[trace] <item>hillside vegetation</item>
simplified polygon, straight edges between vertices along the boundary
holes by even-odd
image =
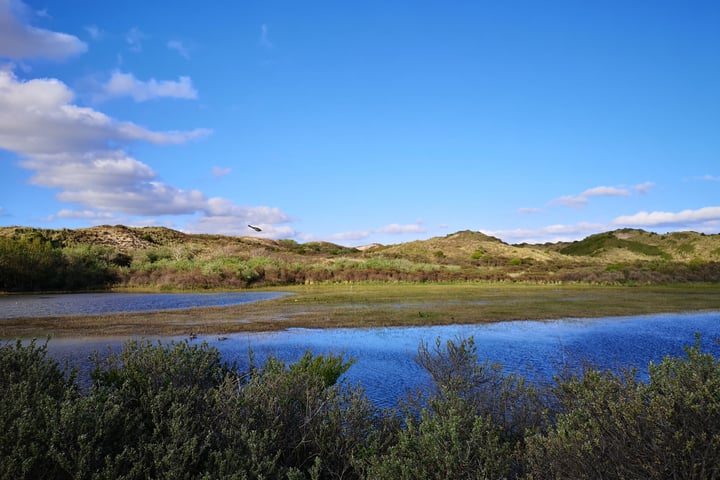
[[[578,242],[535,245],[511,245],[479,232],[463,231],[440,237],[392,245],[374,245],[363,248],[350,248],[327,242],[307,242],[185,233],[162,227],[99,226],[90,228],[53,230],[22,227],[0,227],[0,291],[70,290],[119,287],[211,289],[332,282],[440,282],[463,281],[540,282],[578,282],[612,284],[639,283],[716,282],[720,280],[720,236],[686,232],[658,234],[632,228],[592,235]]]

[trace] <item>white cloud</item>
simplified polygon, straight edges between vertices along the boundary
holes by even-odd
[[[81,208],[63,208],[48,219],[81,219],[93,221],[116,218],[116,212],[143,217],[158,215],[200,215],[196,225],[206,232],[246,233],[246,223],[261,224],[266,235],[287,236],[295,234],[290,227],[274,225],[290,221],[279,209],[268,207],[244,207],[222,198],[208,198],[199,190],[179,188],[163,183],[151,167],[127,154],[122,145],[138,141],[160,144],[178,144],[209,135],[211,131],[207,129],[161,132],[149,130],[134,123],[117,121],[94,109],[73,104],[74,94],[65,84],[56,79],[44,78],[21,81],[14,74],[11,66],[0,67],[0,148],[18,154],[21,158],[19,165],[34,172],[30,182],[39,186],[58,189],[56,199],[75,204]],[[88,47],[74,36],[31,27],[19,20],[27,8],[18,0],[0,0],[0,57],[20,59],[37,57],[59,59],[84,52]],[[180,77],[178,81],[140,81],[130,74],[116,72],[105,86],[106,94],[130,96],[138,102],[158,97],[197,98],[197,93],[189,77]],[[125,36],[131,51],[142,51],[142,40],[148,37],[136,27]],[[85,28],[90,37],[96,38],[101,32],[93,25]],[[168,47],[186,53],[181,43],[170,43]],[[0,215],[7,211],[0,206]]]
[[[115,71],[107,83],[103,86],[104,93],[110,96],[128,96],[132,98],[137,102],[141,102],[157,98],[166,97],[188,99],[197,99],[197,90],[193,87],[191,77],[182,76],[176,81],[167,80],[159,81],[153,78],[147,81],[140,81],[132,74]]]
[[[655,185],[654,182],[644,182],[644,183],[633,186],[633,189],[639,193],[640,194],[645,194]]]
[[[587,222],[581,222],[573,225],[558,224],[550,225],[537,228],[485,231],[483,233],[499,238],[508,243],[514,244],[519,243],[541,243],[578,240],[591,234],[601,232],[607,230],[607,225]]]
[[[550,202],[550,205],[554,205],[578,208],[583,207],[588,201],[590,197],[607,196],[630,196],[631,192],[624,188],[602,186],[598,186],[587,190],[578,195],[566,196],[561,197]]]
[[[376,233],[387,234],[394,234],[417,233],[425,233],[426,229],[425,229],[420,222],[412,224],[391,224],[380,228],[376,230]]]
[[[207,200],[203,193],[197,190],[184,190],[159,182],[144,182],[140,179],[115,189],[102,189],[91,186],[85,189],[65,190],[57,194],[57,198],[61,201],[86,205],[96,209],[107,211],[117,211],[132,215],[146,216],[151,215],[187,215],[204,211],[207,206]]]
[[[636,226],[641,227],[666,226],[682,226],[701,225],[710,222],[715,222],[720,220],[720,206],[710,206],[693,210],[689,209],[678,212],[666,212],[660,211],[648,212],[644,211],[631,215],[619,216],[612,222],[616,225]]]
[[[333,242],[353,241],[362,240],[368,238],[373,234],[373,230],[363,230],[359,231],[342,232],[330,235],[327,239]]]
[[[47,218],[46,220],[51,221],[58,219],[78,219],[98,221],[107,221],[113,219],[114,215],[108,212],[100,212],[89,210],[81,210],[61,209],[55,214]]]
[[[32,58],[46,58],[56,60],[60,60],[83,53],[87,50],[87,45],[75,36],[68,34],[33,27],[23,22],[22,17],[27,15],[27,7],[19,0],[0,0],[0,57],[13,59]]]
[[[209,134],[210,130],[200,129],[188,131],[154,132],[129,122],[119,122],[98,111],[72,104],[73,92],[60,81],[53,79],[37,79],[24,82],[17,79],[11,71],[0,71],[0,148],[21,155],[19,165],[34,172],[30,180],[32,184],[60,190],[55,197],[60,201],[74,204],[80,207],[63,209],[49,219],[72,218],[90,220],[114,219],[116,213],[142,217],[170,215],[201,215],[194,227],[206,233],[229,233],[246,234],[247,223],[263,225],[263,235],[288,236],[294,233],[290,227],[275,225],[290,222],[289,217],[277,208],[240,206],[227,199],[209,198],[200,190],[179,188],[162,182],[151,167],[127,154],[122,148],[123,144],[139,141],[161,144],[183,143]]]
[[[212,169],[212,175],[216,177],[221,177],[229,175],[232,171],[232,169],[230,168],[223,168],[218,166],[214,166]]]
[[[602,186],[598,186],[587,190],[580,195],[587,197],[598,196],[629,196],[630,192],[626,189],[622,188]]]
[[[62,188],[74,190],[82,190],[91,185],[95,189],[110,189],[121,188],[138,181],[150,181],[156,178],[156,174],[151,168],[119,151],[109,152],[90,152],[83,155],[74,156],[42,156],[32,157],[21,162],[21,166],[37,172],[31,179],[31,183],[52,188]]]
[[[422,225],[422,220],[412,224],[391,224],[375,229],[340,232],[329,235],[324,238],[332,242],[356,242],[360,240],[364,240],[376,234],[397,235],[417,233],[426,233],[427,231]],[[305,235],[305,241],[313,240],[315,236],[309,235]]]
[[[167,42],[167,47],[172,50],[176,51],[179,54],[186,59],[190,59],[190,52],[189,48],[184,45],[181,41],[176,40],[172,40]]]
[[[105,150],[109,143],[121,143],[131,141],[145,141],[158,144],[175,144],[210,135],[210,131],[206,129],[160,132],[151,131],[130,122],[117,122],[99,111],[71,104],[74,94],[63,83],[55,79],[36,79],[25,82],[18,80],[11,71],[0,71],[0,148],[18,152],[24,155],[36,155]]]

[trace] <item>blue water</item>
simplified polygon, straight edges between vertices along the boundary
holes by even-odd
[[[481,359],[501,363],[506,371],[524,374],[539,382],[547,381],[564,366],[571,366],[588,361],[601,368],[617,369],[628,366],[637,366],[639,377],[646,378],[648,362],[659,362],[666,356],[684,355],[683,346],[694,345],[696,332],[701,334],[703,348],[720,358],[720,346],[715,340],[720,338],[720,312],[698,313],[653,315],[591,319],[569,319],[550,321],[508,321],[493,324],[359,329],[291,329],[273,333],[234,334],[220,340],[217,336],[200,336],[192,342],[205,341],[219,349],[224,359],[237,361],[242,367],[248,365],[248,350],[252,349],[259,363],[270,354],[290,362],[297,359],[308,349],[316,354],[333,353],[355,358],[356,362],[344,376],[344,381],[362,385],[369,397],[379,406],[392,407],[409,392],[428,384],[428,376],[414,361],[421,342],[433,344],[438,337],[444,340],[473,336]],[[88,357],[93,350],[120,349],[124,339],[58,339],[50,341],[49,350],[54,357],[89,369]]]
[[[223,292],[219,293],[193,293],[189,294],[157,293],[91,293],[69,294],[21,295],[0,296],[0,319],[27,317],[52,317],[72,315],[86,315],[128,312],[154,311],[216,306],[226,306],[276,298],[288,294],[281,292]]]

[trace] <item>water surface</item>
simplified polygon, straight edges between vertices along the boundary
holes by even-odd
[[[0,319],[27,317],[51,317],[73,315],[94,315],[112,313],[168,310],[218,306],[227,306],[276,298],[289,294],[282,292],[221,292],[217,293],[91,293],[65,294],[17,295],[0,296]]]
[[[700,333],[704,348],[720,359],[720,346],[712,340],[720,337],[720,312],[698,313],[653,315],[589,319],[569,319],[549,321],[509,321],[490,324],[356,329],[290,329],[278,332],[233,334],[221,339],[216,336],[200,336],[192,342],[205,341],[219,349],[224,359],[238,361],[242,368],[248,365],[248,351],[252,349],[259,363],[270,354],[288,361],[296,360],[307,350],[320,354],[333,353],[355,358],[356,362],[344,376],[344,381],[361,384],[370,398],[379,406],[393,406],[409,392],[428,384],[428,375],[414,362],[420,342],[434,343],[437,338],[444,340],[473,336],[480,358],[502,363],[506,371],[524,374],[539,382],[547,381],[564,365],[588,360],[600,368],[617,369],[628,366],[637,366],[639,376],[646,379],[648,362],[660,362],[666,355],[683,356],[683,346],[694,345],[696,332]],[[89,370],[87,358],[93,350],[120,349],[124,339],[57,339],[49,342],[50,353],[60,360],[80,365]]]

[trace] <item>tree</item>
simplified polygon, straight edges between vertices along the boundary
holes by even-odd
[[[40,235],[34,235],[18,239],[4,237],[0,239],[0,290],[15,291],[51,290],[57,288],[59,281],[57,273],[62,270],[63,260],[60,251],[54,248],[52,244]]]

